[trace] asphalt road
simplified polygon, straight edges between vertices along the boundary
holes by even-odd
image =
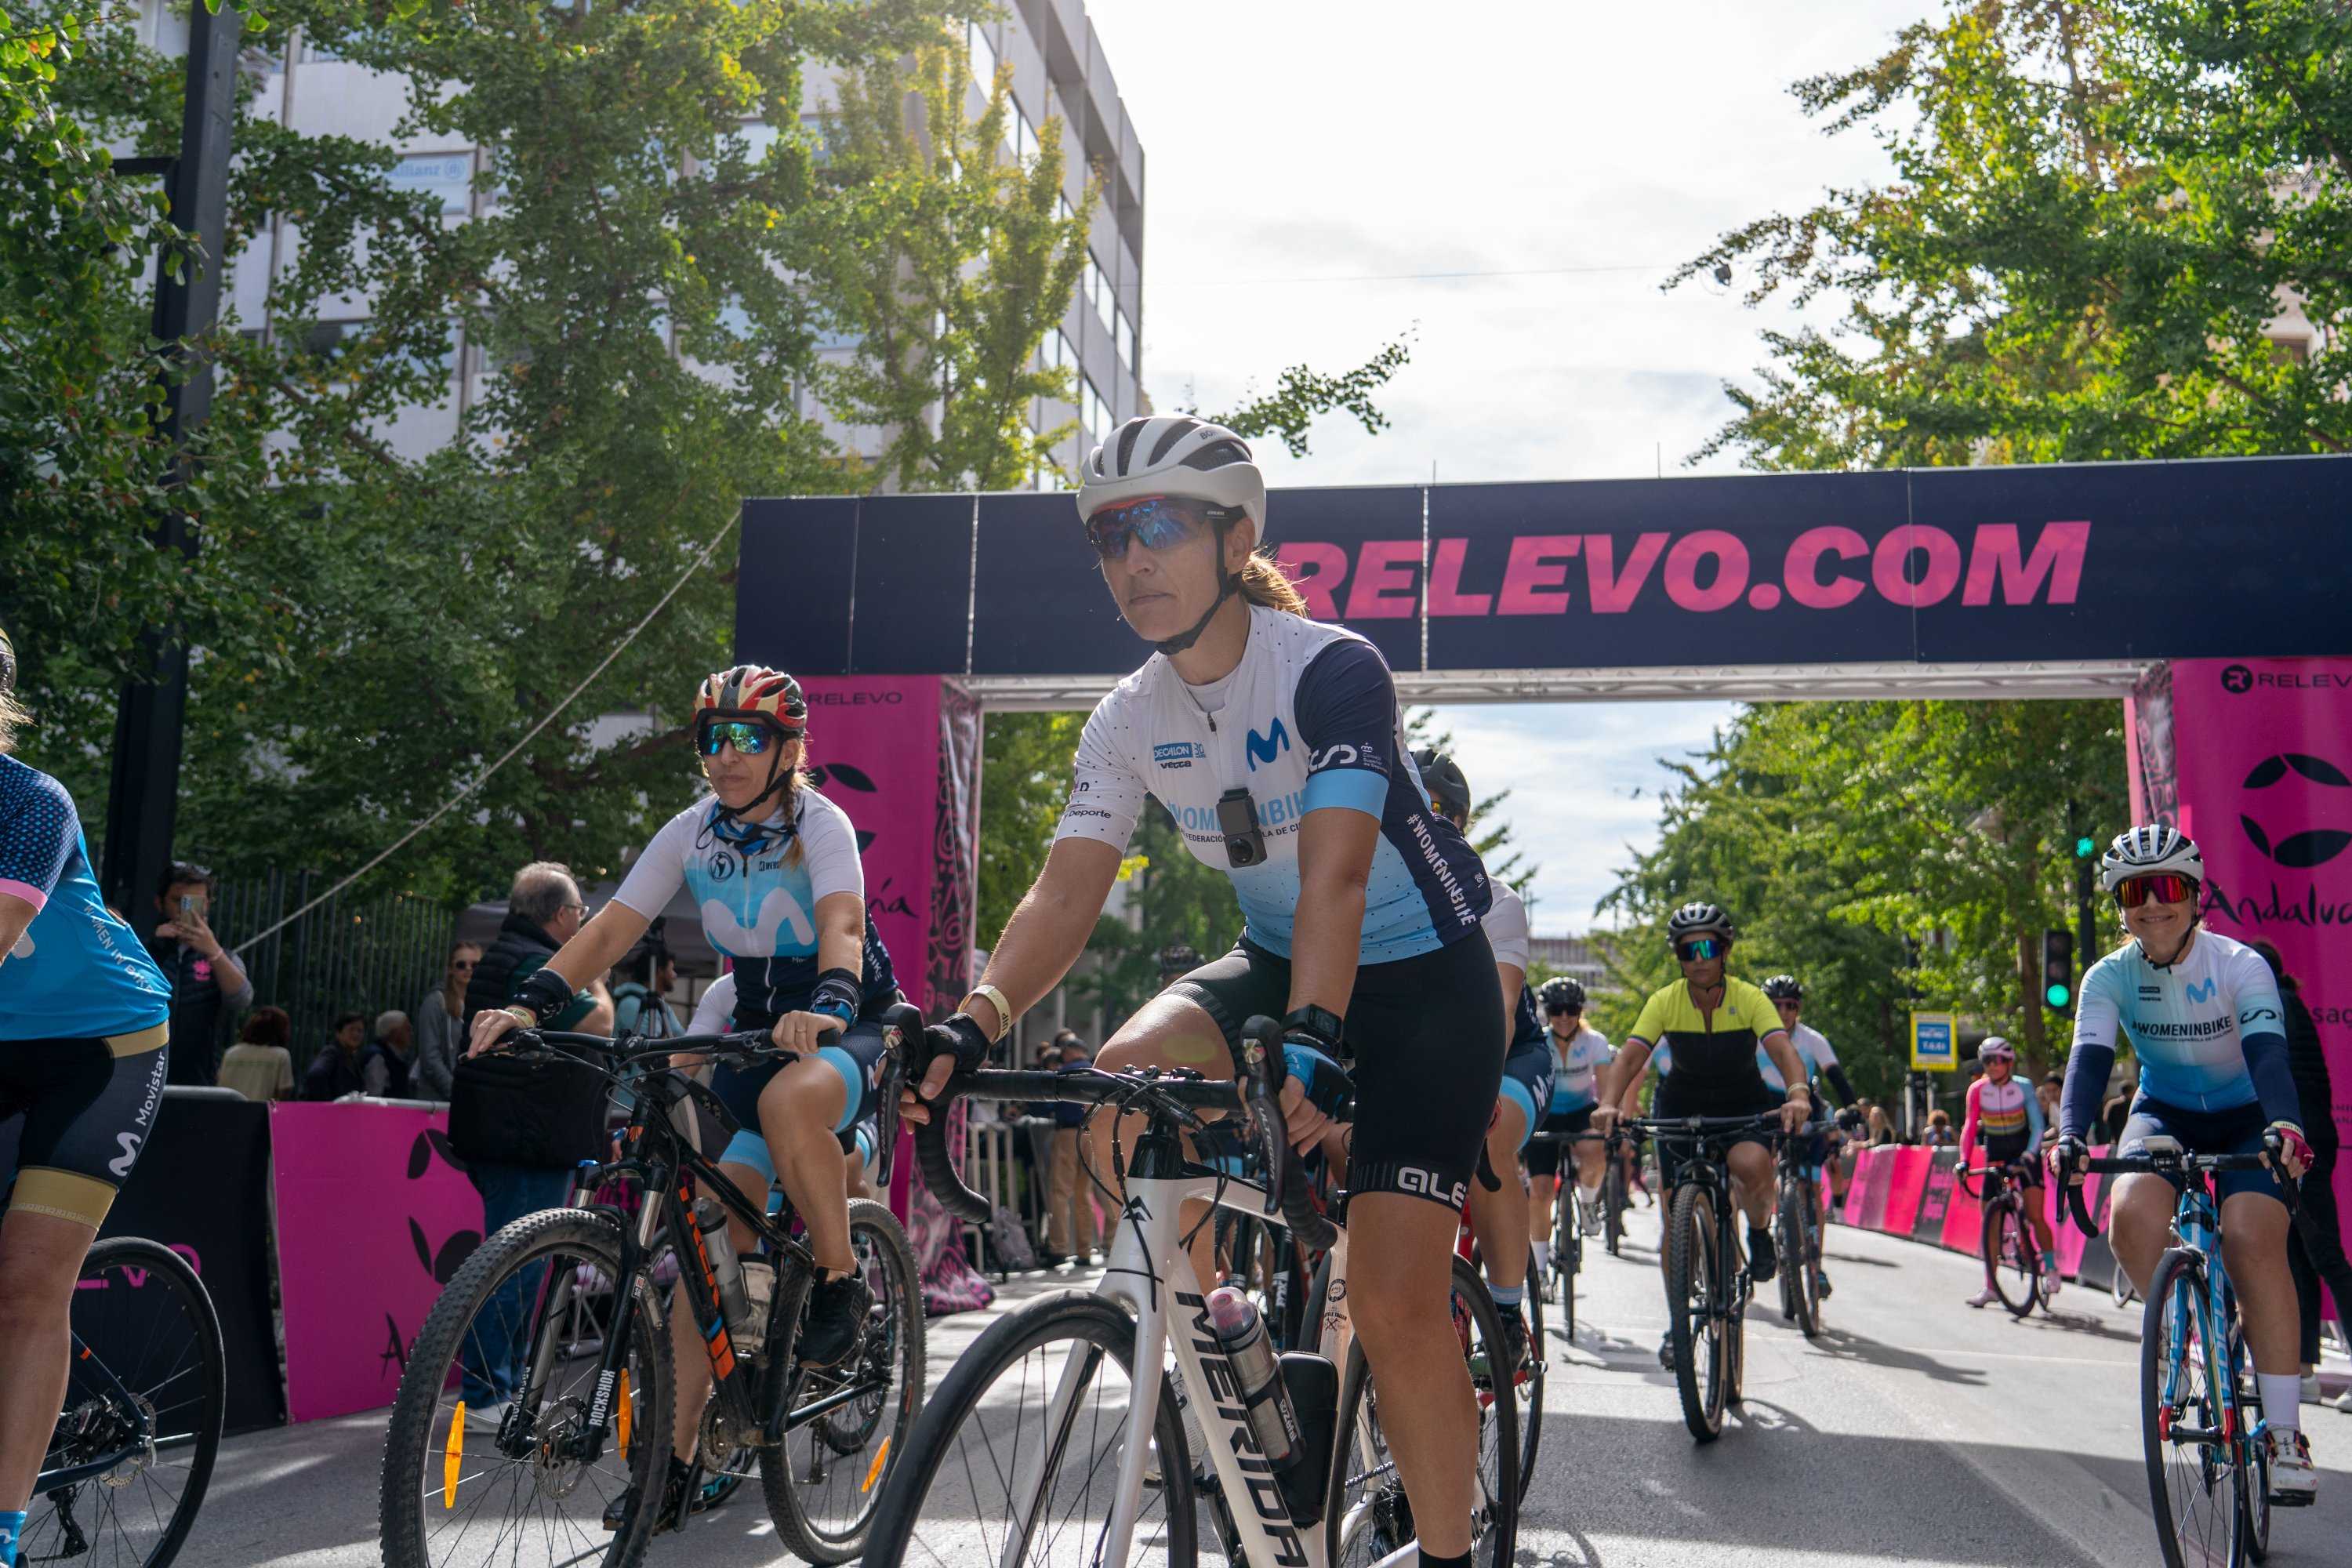
[[[2137,1433],[2136,1316],[2084,1291],[2062,1295],[2053,1316],[2020,1321],[1962,1305],[1978,1282],[1973,1261],[1887,1237],[1832,1229],[1834,1294],[1824,1336],[1808,1344],[1764,1304],[1750,1316],[1748,1400],[1713,1446],[1693,1445],[1654,1350],[1665,1321],[1650,1212],[1637,1208],[1624,1257],[1588,1256],[1577,1339],[1554,1344],[1545,1436],[1518,1541],[1523,1568],[1712,1568],[1753,1562],[1781,1568],[1886,1562],[2139,1568],[2157,1560]],[[379,1414],[249,1436],[226,1444],[208,1501],[183,1562],[311,1568],[380,1563],[374,1516],[383,1417]],[[2282,1568],[2342,1568],[2352,1562],[2352,1415],[2305,1406],[2323,1478],[2316,1509],[2276,1512],[2271,1561]],[[785,1561],[752,1486],[679,1537],[657,1539],[646,1560],[720,1568]],[[932,1384],[985,1321],[978,1314],[931,1324]],[[1003,1295],[1008,1304],[1074,1278],[1018,1282]]]

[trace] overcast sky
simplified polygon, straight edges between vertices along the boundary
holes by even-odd
[[[1786,90],[1794,79],[1872,60],[1931,0],[1842,0],[1836,5],[1672,0],[1623,8],[1567,4],[1320,5],[1200,0],[1175,9],[1128,0],[1091,0],[1089,10],[1146,152],[1144,383],[1159,405],[1223,406],[1296,362],[1335,372],[1357,365],[1391,337],[1412,331],[1412,362],[1380,399],[1393,426],[1375,438],[1335,421],[1319,429],[1307,460],[1260,452],[1274,484],[1387,483],[1443,480],[1585,479],[1674,472],[1728,416],[1721,382],[1747,377],[1760,357],[1758,331],[1792,321],[1784,310],[1749,311],[1712,284],[1660,292],[1664,276],[1730,226],[1885,174],[1885,160],[1865,133],[1826,138]],[[1632,844],[1654,843],[1661,756],[1703,748],[1729,703],[1451,707],[1442,712],[1475,791],[1514,788],[1507,814],[1541,872],[1534,887],[1538,932],[1583,931]]]

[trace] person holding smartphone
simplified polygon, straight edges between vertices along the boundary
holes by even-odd
[[[252,1005],[255,994],[246,971],[214,932],[208,921],[217,880],[211,870],[196,863],[173,860],[159,877],[154,901],[160,919],[146,948],[172,985],[170,1083],[207,1086],[215,1084],[222,1043],[236,1016]]]

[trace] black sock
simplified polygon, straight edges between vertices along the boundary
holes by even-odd
[[[1438,1556],[1423,1549],[1419,1553],[1419,1563],[1422,1568],[1470,1568],[1473,1559],[1473,1552],[1467,1551],[1456,1556]]]

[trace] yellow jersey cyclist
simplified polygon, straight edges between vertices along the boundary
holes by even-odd
[[[1245,921],[1239,944],[1172,983],[1118,1030],[1097,1058],[1107,1070],[1172,1066],[1230,1079],[1238,1032],[1253,1014],[1283,1019],[1286,1132],[1296,1146],[1318,1142],[1339,1100],[1332,1066],[1344,1037],[1354,1057],[1356,1113],[1349,1152],[1349,1306],[1381,1390],[1382,1422],[1420,1532],[1421,1562],[1437,1568],[1467,1563],[1476,1497],[1476,1410],[1448,1310],[1452,1245],[1502,1074],[1504,1018],[1493,955],[1481,922],[1490,901],[1485,868],[1455,826],[1432,812],[1405,745],[1394,683],[1376,647],[1353,631],[1308,619],[1303,596],[1261,548],[1265,540],[1266,489],[1245,443],[1227,429],[1187,416],[1153,416],[1126,422],[1083,465],[1079,521],[1119,615],[1156,652],[1097,706],[1079,740],[1069,800],[1044,868],[1002,933],[982,982],[955,1015],[928,1031],[938,1051],[919,1093],[936,1096],[954,1063],[976,1067],[1020,1014],[1053,989],[1086,949],[1148,796],[1168,809],[1195,858],[1229,875]],[[1110,1117],[1097,1118],[1094,1170],[1110,1173]],[[910,1120],[929,1117],[922,1097],[901,1099]]]
[[[2116,836],[2100,861],[2100,882],[2117,900],[2129,942],[2094,964],[2084,977],[2050,1164],[2070,1184],[2078,1182],[2115,1056],[2118,1029],[2128,1035],[2139,1065],[2138,1087],[2116,1149],[2126,1156],[2151,1137],[2169,1136],[2192,1154],[2256,1153],[2268,1150],[2291,1177],[2300,1178],[2312,1160],[2290,1064],[2280,994],[2269,964],[2251,948],[2200,925],[2203,858],[2194,841],[2168,825],[2137,826]],[[2225,1268],[2240,1302],[2271,1449],[2272,1500],[2282,1504],[2308,1504],[2315,1498],[2316,1476],[2299,1419],[2299,1308],[2286,1257],[2289,1214],[2272,1170],[2217,1172]],[[2178,1194],[2168,1177],[2136,1172],[2116,1178],[2109,1221],[2113,1251],[2144,1295],[2168,1238]]]
[[[1499,1184],[1490,1192],[1480,1180],[1471,1185],[1468,1204],[1475,1233],[1482,1237],[1516,1237],[1532,1229],[1530,1194],[1518,1177],[1518,1158],[1551,1100],[1555,1061],[1525,979],[1530,949],[1530,925],[1522,896],[1506,882],[1495,881],[1483,923],[1496,963],[1506,1022],[1503,1079],[1486,1141],[1486,1154]],[[1529,1350],[1523,1310],[1530,1256],[1517,1247],[1489,1243],[1481,1247],[1490,1292],[1503,1318],[1506,1363],[1519,1365]],[[1433,805],[1467,838],[1473,795],[1458,762],[1433,748],[1421,748],[1412,756]]]
[[[1785,1132],[1802,1127],[1811,1106],[1802,1067],[1775,1009],[1759,987],[1727,973],[1727,954],[1737,936],[1733,919],[1717,904],[1692,901],[1673,912],[1666,931],[1683,976],[1650,995],[1611,1071],[1592,1122],[1604,1134],[1614,1128],[1620,1102],[1642,1082],[1654,1047],[1671,1047],[1671,1062],[1654,1097],[1653,1114],[1657,1118],[1759,1116],[1778,1108]],[[1769,1225],[1777,1188],[1773,1159],[1768,1144],[1759,1139],[1735,1142],[1727,1152],[1735,1200],[1747,1218],[1747,1249],[1754,1281],[1773,1279],[1779,1264]],[[1680,1151],[1661,1139],[1659,1153],[1661,1191],[1673,1189]],[[1759,1047],[1794,1088],[1776,1093],[1758,1068]],[[1672,1367],[1671,1331],[1660,1342],[1661,1362]]]
[[[1835,1106],[1852,1106],[1858,1099],[1830,1042],[1820,1031],[1801,1022],[1805,1000],[1802,984],[1791,973],[1770,975],[1759,987],[1777,1012],[1807,1073],[1806,1082],[1811,1103],[1810,1117],[1814,1121],[1823,1121],[1830,1104],[1823,1087],[1836,1095]],[[1830,1160],[1834,1129],[1826,1129],[1811,1136],[1802,1155],[1814,1176]],[[1759,1046],[1759,1068],[1769,1088],[1785,1092],[1785,1085],[1769,1053]],[[1816,1265],[1815,1274],[1821,1297],[1827,1298],[1833,1292],[1826,1269]]]
[[[6,1363],[0,1370],[0,1564],[14,1564],[30,1497],[68,1386],[71,1299],[85,1254],[152,1132],[166,1079],[170,984],[133,931],[102,902],[73,801],[62,784],[10,756],[17,729],[28,717],[16,702],[14,647],[0,632],[0,1126],[17,1121],[18,1142],[0,1239],[0,1274],[8,1286],[0,1322]]]
[[[845,811],[812,787],[804,772],[808,708],[797,680],[783,673],[747,664],[708,676],[695,698],[693,741],[711,792],[665,824],[630,868],[613,900],[521,985],[520,1006],[478,1014],[468,1051],[490,1049],[506,1032],[561,1016],[576,988],[603,974],[636,942],[683,887],[697,900],[707,940],[733,962],[735,1029],[766,1028],[777,1046],[803,1053],[790,1062],[715,1068],[710,1086],[740,1127],[718,1162],[722,1175],[753,1195],[779,1178],[801,1221],[820,1275],[796,1350],[809,1366],[837,1365],[856,1352],[871,1303],[850,1244],[847,1158],[858,1122],[874,1115],[886,1041],[878,1015],[901,999],[890,960],[868,917],[856,831]],[[709,1389],[709,1364],[690,1312],[672,1313],[675,1443],[661,1528],[677,1522]],[[739,1250],[753,1245],[751,1233],[731,1218]]]
[[[1608,1038],[1584,1022],[1587,993],[1573,977],[1557,976],[1544,983],[1538,994],[1545,1019],[1545,1045],[1552,1058],[1549,1091],[1537,1131],[1564,1142],[1529,1144],[1524,1158],[1532,1191],[1528,1221],[1538,1268],[1549,1268],[1551,1223],[1563,1159],[1570,1165],[1577,1194],[1578,1224],[1586,1237],[1599,1235],[1604,1219],[1599,1205],[1607,1157],[1605,1143],[1599,1140],[1570,1142],[1590,1130],[1599,1095],[1601,1074],[1614,1058]]]

